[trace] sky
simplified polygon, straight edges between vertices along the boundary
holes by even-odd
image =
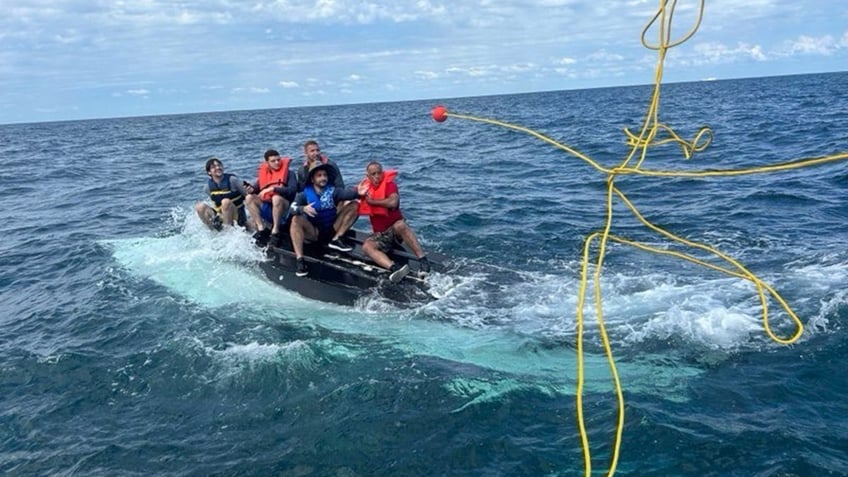
[[[0,0],[0,117],[0,124],[65,120],[447,98],[541,91],[580,89],[653,83],[657,54],[640,43],[641,32],[659,8],[660,0],[135,0]],[[848,70],[848,0],[706,0],[700,28],[690,40],[670,50],[665,63],[664,82],[675,82],[827,72]],[[693,0],[679,0],[674,11],[671,37],[678,38],[694,25],[700,3]],[[649,29],[646,38],[656,44],[660,31],[656,27]]]

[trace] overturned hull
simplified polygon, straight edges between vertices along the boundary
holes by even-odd
[[[296,259],[288,236],[284,237],[279,247],[268,246],[267,253],[269,259],[259,265],[271,281],[311,299],[350,306],[362,297],[376,294],[404,306],[413,306],[435,299],[429,292],[425,277],[420,274],[419,261],[406,247],[398,246],[388,254],[397,263],[410,266],[410,272],[400,283],[393,283],[388,280],[389,272],[372,262],[363,252],[361,246],[369,234],[351,229],[343,239],[354,248],[349,252],[340,252],[315,244],[304,244],[304,255],[308,268],[308,276],[296,277]],[[440,254],[428,253],[432,271],[444,271],[445,257]]]

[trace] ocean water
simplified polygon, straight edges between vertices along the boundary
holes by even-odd
[[[429,116],[438,102],[455,112],[497,119],[534,129],[611,167],[628,153],[622,128],[638,130],[650,98],[650,86],[425,101],[216,113],[0,126],[0,184],[7,202],[0,212],[0,473],[15,476],[43,475],[530,476],[583,476],[583,454],[576,421],[576,311],[583,240],[605,224],[605,179],[585,163],[530,136],[495,126],[452,118],[438,125]],[[803,336],[788,347],[771,341],[764,331],[754,285],[669,257],[614,244],[609,248],[602,277],[604,314],[624,390],[626,413],[617,476],[793,476],[848,475],[848,380],[845,370],[848,341],[848,165],[845,161],[778,173],[704,179],[622,177],[616,182],[647,219],[678,235],[713,246],[735,258],[780,292],[805,324]],[[451,255],[449,272],[430,277],[436,301],[405,310],[372,295],[351,308],[304,299],[266,280],[256,264],[264,258],[242,231],[206,232],[192,212],[193,203],[203,198],[204,160],[215,154],[229,171],[250,179],[269,146],[300,160],[303,140],[315,138],[353,184],[372,158],[399,169],[402,207],[426,249]],[[848,151],[848,73],[664,85],[659,119],[690,139],[703,124],[713,128],[713,145],[687,162],[673,144],[651,149],[645,168],[698,170],[752,167]],[[591,306],[587,306],[585,414],[594,474],[603,476],[609,464],[616,423],[616,400]],[[659,247],[666,243],[617,204],[613,231]],[[771,326],[784,337],[795,330],[787,315],[771,301]]]

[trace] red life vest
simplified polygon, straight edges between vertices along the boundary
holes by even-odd
[[[360,182],[360,186],[368,184],[369,195],[374,199],[379,200],[386,198],[386,184],[393,181],[398,174],[398,170],[385,170],[382,181],[376,186],[366,177]],[[387,208],[378,206],[370,205],[364,199],[359,201],[358,215],[381,215],[386,216],[389,212]]]
[[[260,164],[258,171],[258,184],[259,192],[270,185],[282,186],[286,184],[289,168],[290,158],[281,158],[281,168],[275,171],[270,168],[267,162]],[[260,200],[267,202],[271,201],[274,194],[274,190],[269,190],[264,192],[260,192]]]

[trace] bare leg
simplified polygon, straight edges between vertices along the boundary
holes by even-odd
[[[203,223],[210,229],[214,230],[213,221],[216,214],[215,210],[207,204],[202,202],[198,202],[195,206],[195,210],[198,216]]]
[[[222,221],[225,225],[229,226],[233,226],[235,221],[236,213],[236,207],[230,199],[223,199],[221,203],[221,211]]]
[[[279,195],[274,195],[272,199],[272,215],[273,217],[272,234],[278,234],[280,229],[283,225],[283,218],[286,212],[289,207],[289,203],[286,199]]]
[[[379,249],[375,241],[369,238],[364,241],[362,247],[363,252],[376,263],[380,266],[386,269],[390,269],[394,262],[388,258],[388,257],[384,252]]]
[[[265,224],[263,219],[262,219],[260,210],[261,202],[257,195],[253,194],[248,194],[245,199],[245,203],[248,211],[255,225],[257,231],[262,232],[265,228]]]
[[[332,239],[333,240],[339,239],[342,236],[352,227],[358,216],[358,202],[354,201],[349,201],[344,203],[339,208],[336,219],[333,226],[336,233]]]
[[[426,255],[419,243],[415,234],[411,228],[406,224],[405,220],[398,220],[392,226],[394,232],[402,238],[405,243],[409,245],[416,257],[420,258]]]
[[[315,240],[318,238],[318,232],[314,225],[306,218],[302,216],[294,216],[290,226],[290,233],[293,249],[297,258],[301,258],[303,255],[303,245],[304,239]]]
[[[303,255],[303,247],[304,233],[303,228],[305,224],[301,223],[306,220],[299,216],[295,216],[292,221],[290,227],[290,235],[293,249],[297,258],[301,258]]]

